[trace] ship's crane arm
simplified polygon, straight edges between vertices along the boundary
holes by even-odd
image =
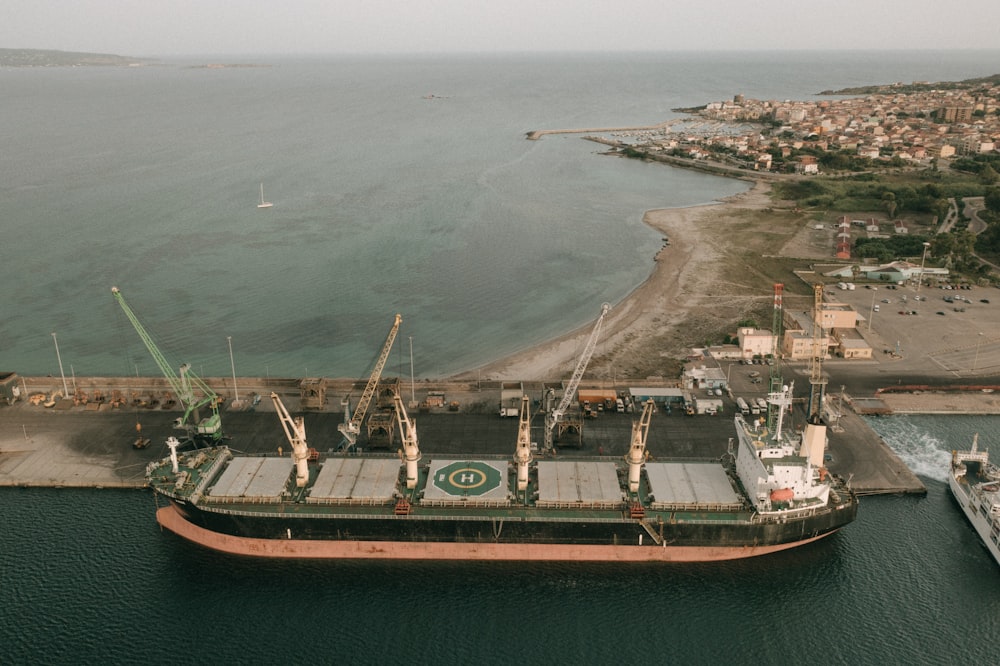
[[[517,491],[525,491],[528,486],[528,476],[529,466],[532,460],[530,436],[530,399],[527,395],[523,395],[520,409],[518,434],[515,455],[515,462],[517,466]]]
[[[406,488],[411,489],[416,487],[418,479],[418,466],[421,456],[419,449],[415,423],[409,419],[401,398],[398,392],[394,396],[394,404],[397,420],[400,430],[403,447],[403,457],[406,468]]]
[[[364,390],[352,416],[338,427],[346,441],[348,450],[353,448],[359,435],[362,422],[374,395],[379,380],[397,334],[402,319],[400,314],[396,314],[395,319]]]
[[[160,370],[185,408],[185,414],[175,422],[175,426],[189,430],[195,437],[206,437],[215,442],[222,438],[221,420],[218,410],[217,397],[207,384],[191,371],[188,363],[179,367],[179,376],[174,371],[138,318],[124,299],[118,287],[112,287],[112,292],[116,300],[151,354]],[[203,419],[199,419],[199,409],[205,406],[211,407],[212,415]],[[203,397],[199,399],[195,396],[194,388],[198,389]],[[194,424],[187,423],[193,417]]]
[[[306,439],[304,420],[301,416],[292,418],[277,393],[272,392],[270,396],[281,421],[286,437],[292,448],[292,457],[295,464],[296,476],[296,486],[301,488],[306,486],[309,478],[308,463],[309,454]]]
[[[545,450],[552,450],[553,432],[557,423],[565,412],[577,390],[583,374],[596,348],[598,337],[605,318],[611,307],[609,303],[603,303],[601,314],[596,322],[586,346],[578,361],[576,368],[558,406],[547,414],[545,430]]]
[[[643,411],[639,421],[633,422],[632,431],[632,438],[629,451],[625,458],[629,468],[629,493],[637,493],[639,489],[641,469],[646,459],[646,443],[654,406],[653,400],[649,399],[644,405]]]

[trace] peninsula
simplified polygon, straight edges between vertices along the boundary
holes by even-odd
[[[148,64],[154,62],[148,59],[110,54],[106,54],[37,49],[18,49],[0,48],[0,67],[68,67],[91,66],[136,66]]]

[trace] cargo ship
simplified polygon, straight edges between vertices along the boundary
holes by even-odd
[[[1000,470],[988,460],[988,451],[978,451],[978,433],[974,438],[971,449],[967,451],[953,451],[951,469],[948,478],[950,489],[956,501],[997,563],[1000,564],[1000,493]]]
[[[655,407],[651,401],[643,405],[624,458],[567,456],[531,443],[528,398],[522,400],[518,434],[513,456],[444,457],[424,459],[417,442],[416,429],[397,394],[393,404],[402,446],[397,454],[333,452],[322,455],[307,445],[302,417],[292,419],[276,395],[272,395],[293,451],[289,455],[237,455],[225,445],[180,452],[176,438],[167,441],[171,455],[147,468],[148,484],[167,505],[158,507],[157,520],[164,528],[204,547],[233,554],[277,558],[684,562],[727,560],[768,554],[813,542],[837,531],[856,518],[857,500],[850,488],[824,468],[825,425],[810,424],[794,438],[767,427],[761,418],[750,423],[736,414],[728,452],[721,460],[649,460],[645,442]]]

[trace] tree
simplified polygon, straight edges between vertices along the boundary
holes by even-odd
[[[984,196],[984,204],[986,209],[995,213],[1000,213],[1000,187],[995,187],[988,189]]]
[[[939,222],[943,222],[945,220],[951,206],[950,200],[943,198],[937,199],[933,205],[933,210],[936,215]]]
[[[987,164],[980,170],[979,178],[982,183],[986,185],[994,185],[1000,178],[1000,174],[997,173],[991,165]]]
[[[888,191],[882,194],[882,201],[885,206],[890,219],[894,218],[897,205],[895,193]]]
[[[953,233],[955,245],[954,254],[957,265],[967,267],[976,262],[973,256],[975,249],[976,235],[966,229]]]

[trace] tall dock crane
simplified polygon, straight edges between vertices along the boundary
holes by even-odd
[[[355,446],[357,438],[360,432],[361,424],[369,407],[375,392],[384,367],[397,334],[402,318],[400,314],[396,314],[395,319],[376,362],[370,377],[352,416],[349,417],[349,402],[346,398],[344,402],[345,410],[345,422],[338,425],[338,430],[343,434],[347,450],[352,450]]]
[[[605,318],[611,307],[609,303],[603,303],[602,311],[596,322],[586,346],[579,360],[573,375],[565,390],[562,398],[558,406],[547,413],[544,434],[544,449],[549,452],[553,447],[554,429],[568,408],[569,404],[576,392],[584,372],[596,348],[597,340]]]
[[[783,382],[781,367],[781,340],[783,333],[783,283],[775,283],[773,289],[773,310],[772,329],[773,337],[769,384],[767,425],[769,430],[774,433],[779,411],[783,408],[774,402],[782,394]]]
[[[822,374],[822,364],[826,351],[823,347],[824,332],[822,308],[823,298],[823,284],[814,284],[814,315],[810,369],[810,396],[806,414],[809,421],[818,424],[822,419],[822,406],[827,381]]]
[[[186,430],[190,439],[196,444],[201,443],[214,444],[223,438],[221,419],[218,410],[218,396],[209,388],[207,384],[192,372],[189,364],[182,364],[179,369],[179,374],[175,372],[135,314],[125,301],[118,287],[112,287],[112,293],[154,359],[159,368],[185,409],[183,416],[175,420],[174,427]],[[204,407],[210,407],[211,415],[202,419],[199,410]],[[195,387],[201,392],[201,397],[196,396]]]

